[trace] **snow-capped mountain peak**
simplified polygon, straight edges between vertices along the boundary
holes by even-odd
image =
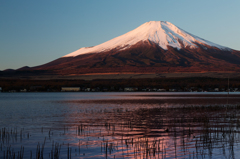
[[[200,38],[185,31],[177,27],[171,23],[166,21],[150,21],[143,24],[137,28],[125,34],[108,41],[99,45],[92,47],[85,47],[64,56],[62,57],[73,57],[84,54],[93,53],[98,53],[106,51],[113,49],[117,49],[122,50],[128,48],[137,43],[141,41],[150,41],[157,44],[166,51],[168,48],[168,46],[179,49],[179,50],[183,48],[182,47],[181,42],[184,46],[185,47],[195,48],[199,47],[195,44],[203,44],[223,50],[229,50],[229,48],[221,46],[216,44]]]

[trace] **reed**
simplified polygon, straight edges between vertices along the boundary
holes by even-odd
[[[104,118],[91,121],[86,120],[78,121],[74,124],[67,124],[58,129],[43,127],[39,127],[39,133],[45,138],[35,144],[35,149],[32,147],[27,147],[23,144],[33,141],[32,134],[24,128],[8,128],[4,127],[0,129],[0,158],[8,159],[17,158],[34,158],[38,159],[49,158],[53,159],[64,158],[72,158],[89,157],[89,150],[94,150],[96,154],[103,155],[107,158],[175,158],[181,157],[190,158],[201,158],[214,156],[214,150],[218,149],[222,151],[223,156],[229,156],[233,158],[236,150],[235,146],[240,140],[239,130],[240,126],[240,105],[215,105],[203,106],[198,106],[167,107],[151,108],[143,108],[134,110],[126,109],[118,109],[98,111],[97,113],[104,115]],[[71,141],[63,140],[68,137],[73,139]],[[90,114],[95,114],[95,111],[89,111]]]

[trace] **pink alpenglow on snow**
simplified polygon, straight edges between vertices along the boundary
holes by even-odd
[[[91,53],[99,53],[113,49],[117,49],[122,50],[126,49],[135,44],[141,41],[149,41],[158,44],[162,49],[167,50],[169,45],[170,46],[174,48],[181,49],[182,49],[182,45],[180,44],[180,40],[184,46],[185,47],[195,48],[199,47],[195,44],[199,44],[199,45],[203,44],[223,50],[227,50],[230,51],[231,49],[211,42],[198,37],[187,32],[177,27],[171,23],[170,22],[162,21],[151,21],[143,24],[137,28],[125,34],[110,40],[106,42],[96,46],[92,47],[85,47],[64,56],[62,57],[74,57],[80,55]]]

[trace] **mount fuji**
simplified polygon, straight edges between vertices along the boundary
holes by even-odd
[[[18,70],[36,70],[49,71],[63,75],[71,75],[93,73],[157,73],[180,72],[240,72],[240,52],[211,42],[189,33],[169,22],[163,21],[151,21],[143,24],[137,28],[125,34],[108,41],[97,46],[81,48],[58,59],[43,65],[29,68],[24,67]]]

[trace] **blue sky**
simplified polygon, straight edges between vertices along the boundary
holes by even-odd
[[[147,21],[168,21],[188,32],[210,41],[233,49],[240,50],[240,0],[234,0],[229,1],[225,0],[193,0],[118,0],[120,1],[112,0],[39,0],[0,0],[0,70],[11,68],[14,69],[26,66],[37,66],[51,61],[74,51],[82,47],[95,46],[134,29]]]

